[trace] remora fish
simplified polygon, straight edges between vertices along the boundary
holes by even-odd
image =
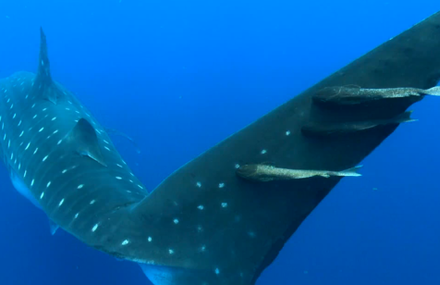
[[[343,123],[343,122],[334,123],[330,122],[323,122],[306,124],[302,129],[303,134],[307,136],[324,137],[340,136],[345,135],[350,135],[354,133],[358,133],[364,131],[370,130],[370,129],[383,127],[388,125],[397,124],[408,122],[413,122],[418,120],[411,118],[412,111],[408,111],[403,113],[402,113],[393,118],[387,119],[370,120],[362,121],[356,121]]]
[[[431,96],[440,96],[440,87],[436,86],[425,90],[424,89],[404,87],[402,88],[363,88],[357,87],[344,86],[340,87],[329,87],[325,88],[316,94],[313,98],[316,103],[331,103],[342,105],[357,105],[369,103],[385,99],[412,98],[416,101],[420,100],[424,96],[430,95]]]
[[[411,100],[387,101],[386,108],[364,106],[368,112],[333,111],[313,104],[313,95],[324,87],[354,85],[369,88],[385,88],[407,86],[425,89],[435,86],[440,75],[440,36],[440,14],[437,13],[352,63],[225,140],[176,171],[149,194],[121,158],[102,127],[70,92],[51,78],[45,36],[41,32],[41,48],[37,75],[21,72],[0,81],[1,151],[16,188],[44,211],[53,222],[88,245],[121,259],[130,260],[139,264],[148,278],[156,285],[253,285],[261,273],[272,262],[287,240],[340,179],[298,179],[257,183],[244,180],[235,173],[241,165],[270,163],[276,167],[291,169],[340,171],[355,166],[397,128],[396,123],[346,136],[318,139],[304,136],[301,130],[309,122],[353,122],[365,120],[381,120],[393,118],[403,113],[415,101]]]
[[[265,182],[269,181],[280,180],[303,179],[317,176],[325,178],[328,178],[332,176],[341,177],[358,177],[362,175],[356,172],[362,166],[357,166],[346,170],[340,171],[316,170],[310,170],[292,169],[280,168],[269,165],[259,164],[251,164],[249,165],[244,165],[239,167],[237,171],[237,175],[244,178],[249,180]]]

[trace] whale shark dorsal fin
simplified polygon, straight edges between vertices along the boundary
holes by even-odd
[[[46,37],[42,28],[40,26],[40,49],[39,58],[38,69],[33,86],[31,91],[33,95],[49,101],[56,105],[62,93],[54,83],[51,76],[50,67],[50,62],[48,56],[47,44]]]
[[[95,129],[93,127],[86,119],[81,118],[69,134],[67,139],[73,143],[76,152],[81,155],[86,156],[92,159],[102,165],[106,167],[107,165],[104,160],[104,159]]]

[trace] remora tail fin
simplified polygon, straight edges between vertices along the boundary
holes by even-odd
[[[412,115],[413,111],[407,111],[403,113],[390,120],[390,123],[399,123],[413,122],[418,120],[416,119],[411,118],[411,113]]]
[[[350,177],[348,176],[355,177],[359,177],[363,175],[357,172],[364,166],[360,165],[359,165],[351,168],[349,168],[340,172],[342,175],[340,176]]]

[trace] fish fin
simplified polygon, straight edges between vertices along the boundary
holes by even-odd
[[[54,83],[51,76],[50,69],[50,62],[48,57],[47,44],[46,37],[42,28],[40,26],[40,50],[38,68],[37,74],[31,91],[34,96],[44,99],[56,104],[62,95],[62,93]]]
[[[106,167],[107,165],[104,160],[99,143],[96,132],[92,125],[85,119],[81,118],[75,126],[68,136],[68,140],[74,143],[75,148],[78,154],[89,157],[100,164]]]
[[[198,270],[187,269],[175,267],[164,266],[156,265],[152,265],[140,263],[139,265],[146,276],[154,285],[169,285],[192,284],[204,284],[199,281],[204,279],[198,274]]]
[[[59,227],[56,223],[49,219],[49,221],[50,231],[51,235],[55,235],[55,234],[59,228]]]
[[[429,89],[427,89],[422,92],[424,95],[439,96],[440,96],[440,86],[436,86],[434,87],[433,87]]]
[[[397,116],[390,120],[390,123],[401,123],[410,122],[419,121],[416,119],[411,118],[411,115],[413,111],[407,111]]]
[[[354,167],[338,172],[343,175],[340,176],[351,176],[358,177],[363,175],[357,172],[361,167],[362,169],[362,165],[359,165]]]
[[[27,199],[35,206],[41,210],[41,206],[30,190],[26,185],[22,179],[17,175],[15,171],[11,170],[10,177],[13,185],[16,190]]]
[[[108,134],[112,134],[121,136],[125,138],[134,146],[137,153],[140,154],[141,152],[141,151],[136,142],[130,137],[124,133],[119,131],[119,130],[114,129],[110,128],[105,128],[105,130]]]

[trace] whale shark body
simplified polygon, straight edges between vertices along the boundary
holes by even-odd
[[[220,143],[174,172],[150,194],[120,156],[106,131],[72,93],[51,77],[46,38],[42,30],[38,73],[20,72],[0,81],[0,151],[15,188],[48,216],[54,232],[58,226],[88,245],[115,257],[137,263],[154,285],[253,285],[261,273],[275,258],[287,240],[320,202],[344,176],[358,176],[358,164],[403,122],[411,121],[407,108],[424,97],[429,91],[408,92],[434,87],[440,78],[440,14],[437,13],[375,49]],[[343,94],[334,86],[362,86],[362,92],[357,88],[345,88]]]

